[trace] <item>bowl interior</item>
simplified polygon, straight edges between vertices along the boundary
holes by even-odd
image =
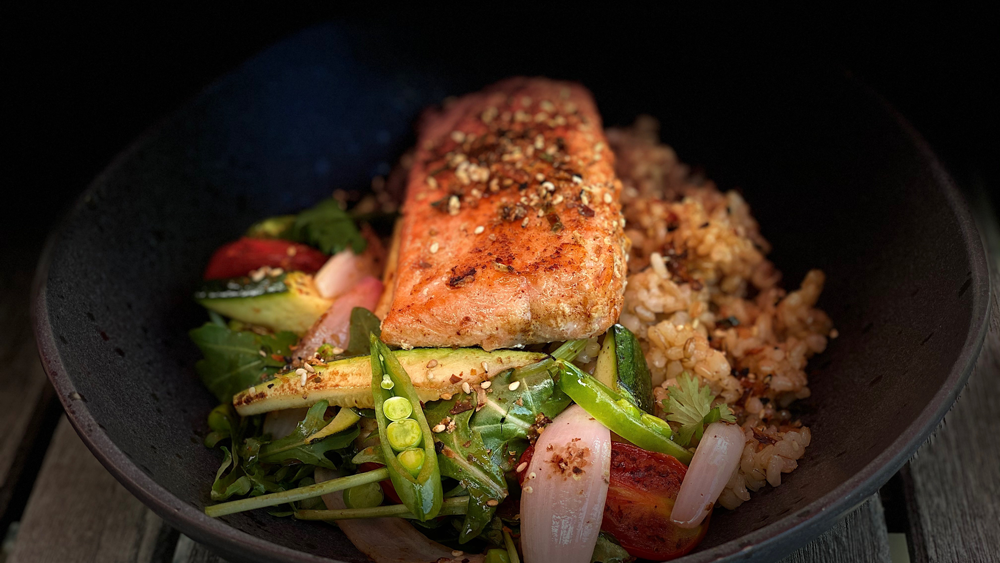
[[[693,560],[729,554],[789,530],[831,505],[846,511],[888,477],[930,430],[926,411],[940,396],[977,323],[983,265],[945,178],[897,119],[866,90],[843,76],[817,73],[793,76],[778,68],[675,64],[668,53],[652,51],[611,64],[592,64],[614,47],[586,47],[566,60],[537,56],[525,46],[476,45],[459,52],[445,48],[444,39],[416,41],[407,29],[325,26],[310,29],[252,59],[139,141],[99,177],[54,238],[41,288],[49,370],[72,418],[98,456],[136,493],[190,535],[244,557],[271,560],[278,556],[254,543],[262,540],[300,552],[351,561],[366,560],[335,528],[250,513],[223,518],[250,538],[200,516],[220,457],[201,445],[213,400],[192,370],[199,354],[186,335],[206,317],[190,297],[208,257],[219,244],[237,237],[254,219],[302,208],[338,188],[365,189],[374,175],[385,174],[413,139],[412,124],[422,107],[511,74],[542,74],[581,81],[593,91],[607,124],[628,124],[640,112],[660,118],[664,137],[686,162],[701,166],[724,189],[741,189],[775,249],[771,256],[793,290],[810,267],[825,270],[828,282],[820,304],[832,317],[841,335],[810,364],[812,396],[798,408],[814,439],[799,467],[779,488],[766,488],[735,512],[719,511]],[[749,553],[763,559],[783,548],[763,546]]]

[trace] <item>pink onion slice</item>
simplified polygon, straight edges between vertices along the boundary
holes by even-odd
[[[708,426],[688,468],[672,510],[671,519],[678,527],[689,529],[698,526],[710,512],[732,475],[739,465],[746,439],[743,429],[738,425],[721,422],[715,422]]]
[[[367,242],[366,249],[358,256],[350,249],[346,249],[332,256],[327,261],[316,274],[314,279],[318,292],[325,298],[333,298],[345,293],[353,287],[365,276],[380,277],[382,273],[385,251],[381,241],[371,228],[365,225],[361,231]]]
[[[351,312],[356,306],[371,310],[375,307],[382,292],[383,285],[379,280],[372,277],[364,277],[349,291],[337,298],[326,312],[321,316],[300,341],[295,353],[299,358],[311,358],[323,343],[328,343],[335,347],[346,348],[348,344],[350,319]]]
[[[535,451],[526,473],[521,500],[521,544],[526,563],[588,563],[591,559],[601,526],[610,477],[611,440],[610,431],[578,405],[572,405],[559,415],[545,428],[535,445]]]
[[[456,557],[451,549],[428,538],[403,519],[399,518],[379,518],[373,519],[341,520],[336,523],[352,543],[360,550],[377,563],[417,563],[456,562],[482,563],[484,557],[480,554],[462,554]],[[322,496],[326,508],[333,510],[346,508],[340,491]],[[314,475],[317,482],[325,481],[336,477],[335,473],[324,468],[316,468]]]
[[[299,422],[303,420],[308,412],[308,408],[295,408],[268,412],[265,417],[263,424],[263,432],[270,434],[272,440],[277,440],[288,436],[294,432]]]

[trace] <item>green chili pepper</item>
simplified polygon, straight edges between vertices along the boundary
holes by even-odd
[[[376,418],[379,429],[380,445],[392,484],[401,501],[418,520],[427,521],[437,516],[441,508],[443,493],[433,438],[417,396],[409,377],[392,352],[373,333],[370,337],[370,357],[372,372],[372,389]],[[388,432],[390,421],[385,412],[386,404],[395,397],[406,399],[410,403],[411,413],[405,420],[407,426],[411,420],[415,422],[420,435],[418,448],[405,449],[398,456],[394,449]],[[404,438],[394,429],[393,437]]]
[[[644,413],[629,401],[599,381],[568,362],[558,361],[560,369],[560,387],[571,399],[609,429],[635,445],[647,450],[668,454],[685,464],[689,463],[692,457],[691,453],[670,439],[672,433],[668,425],[663,421]]]

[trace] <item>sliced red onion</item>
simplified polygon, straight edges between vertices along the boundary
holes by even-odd
[[[588,563],[591,559],[599,534],[609,485],[611,446],[610,431],[578,405],[572,405],[556,417],[550,425],[546,426],[535,444],[535,450],[522,488],[521,507],[521,545],[526,563]]]
[[[367,242],[366,248],[362,254],[356,254],[350,249],[346,249],[332,256],[327,261],[316,274],[314,279],[318,292],[325,298],[334,298],[345,293],[360,282],[363,277],[368,276],[380,278],[382,274],[385,250],[376,234],[366,225],[361,231]]]
[[[417,563],[456,562],[482,563],[484,557],[480,554],[456,554],[451,549],[428,538],[421,533],[411,524],[400,518],[379,518],[373,519],[340,520],[336,523],[353,544],[377,563]],[[325,495],[321,498],[329,510],[346,509],[342,496],[342,491]],[[313,474],[318,483],[337,477],[334,472],[318,467]]]
[[[721,422],[715,422],[708,426],[688,468],[672,510],[671,519],[678,527],[690,529],[698,526],[712,510],[715,502],[739,465],[746,439],[743,429],[738,425]]]
[[[302,358],[309,358],[313,356],[322,344],[327,343],[335,347],[346,348],[348,344],[350,319],[351,312],[356,306],[371,310],[375,307],[382,292],[383,286],[379,280],[372,277],[364,277],[346,293],[337,298],[329,308],[302,338],[296,351],[296,355]]]

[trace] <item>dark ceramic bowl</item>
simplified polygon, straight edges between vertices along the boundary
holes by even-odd
[[[989,292],[984,251],[968,211],[946,173],[915,132],[871,92],[846,76],[727,65],[675,65],[666,53],[647,51],[641,61],[625,57],[615,65],[601,62],[597,46],[560,59],[536,56],[526,47],[480,45],[457,52],[439,40],[420,40],[405,29],[326,26],[307,30],[245,63],[122,153],[92,185],[52,237],[38,273],[34,302],[35,328],[44,365],[75,428],[99,460],[135,495],[184,533],[234,559],[305,562],[366,560],[334,527],[271,517],[260,511],[213,520],[202,513],[219,457],[201,444],[213,398],[200,385],[192,368],[199,354],[186,335],[206,317],[190,297],[213,248],[238,236],[254,219],[303,207],[339,188],[365,188],[375,174],[384,174],[413,139],[411,125],[422,107],[511,74],[540,74],[579,80],[593,90],[607,124],[626,124],[643,111],[661,118],[665,138],[686,161],[702,164],[724,189],[741,187],[775,249],[772,257],[793,287],[810,267],[823,268],[829,281],[820,304],[834,320],[841,336],[812,362],[811,396],[802,413],[815,438],[797,470],[734,512],[717,511],[704,543],[683,561],[774,560],[818,535],[871,494],[905,463],[949,409],[969,374],[983,340]]]

